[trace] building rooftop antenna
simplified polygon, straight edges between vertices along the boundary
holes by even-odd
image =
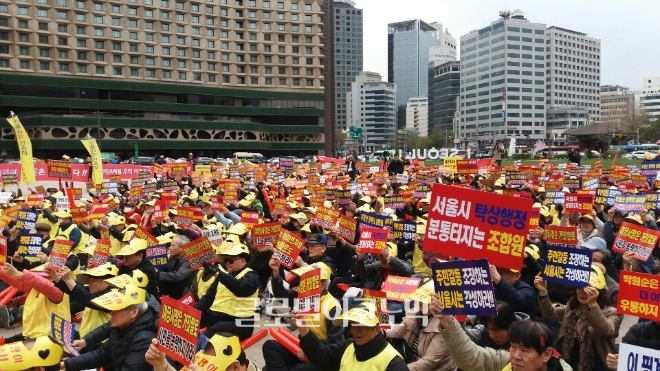
[[[499,16],[503,19],[509,19],[511,15],[511,12],[507,10],[503,10],[499,12]]]

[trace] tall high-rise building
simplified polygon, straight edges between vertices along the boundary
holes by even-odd
[[[601,41],[584,33],[554,26],[546,29],[546,101],[547,109],[563,107],[583,107],[587,109],[589,117],[589,122],[599,121],[601,117],[600,87],[600,69]]]
[[[450,53],[442,50],[455,50],[456,44],[455,39],[443,31],[441,24],[435,23],[440,29],[419,19],[388,24],[388,81],[397,85],[398,126],[403,127],[405,122],[405,108],[409,99],[413,97],[426,97],[428,93],[428,73],[430,57],[430,49],[435,46],[446,46],[442,42],[447,41],[447,47],[439,51],[434,49],[434,55],[442,55]]]
[[[428,122],[429,113],[428,110],[428,97],[415,97],[409,99],[406,109],[406,125],[405,130],[415,132],[418,136],[423,137],[428,136],[429,131]]]
[[[348,125],[362,129],[363,136],[362,145],[363,150],[371,152],[384,149],[389,145],[389,141],[396,131],[396,97],[397,93],[395,84],[383,81],[380,74],[373,72],[362,71],[352,84],[351,92],[346,95],[351,100],[348,108],[351,112]]]
[[[439,45],[435,45],[429,48],[429,62],[431,66],[437,66],[444,63],[457,60],[457,40],[451,35],[447,29],[444,29],[442,24],[438,22],[434,22],[430,24],[437,29],[435,36],[439,39]]]
[[[268,155],[324,152],[326,141],[323,117],[325,61],[323,23],[323,0],[221,0],[207,1],[159,0],[106,1],[40,0],[18,1],[0,0],[0,106],[5,117],[11,109],[19,115],[30,134],[36,156],[44,157],[65,150],[72,156],[85,154],[78,140],[89,134],[100,139],[102,151],[113,151],[123,157],[134,152],[128,141],[134,142],[145,155],[185,156],[192,150],[196,156],[230,156],[235,150],[261,152]],[[4,148],[16,148],[9,129],[3,128],[0,143]]]
[[[336,96],[335,113],[335,120],[337,129],[347,130],[347,110],[346,93],[351,90],[351,84],[355,81],[355,77],[363,70],[363,16],[362,9],[355,8],[355,2],[351,0],[334,0],[334,16],[327,20],[331,25],[334,21],[335,33],[334,58],[335,58],[335,92]]]
[[[624,123],[626,119],[635,113],[636,108],[635,99],[635,95],[629,91],[629,88],[617,85],[602,85],[600,88],[600,121],[611,125],[615,125]]]
[[[461,37],[460,70],[461,75],[460,112],[456,135],[464,146],[474,146],[497,140],[515,137],[519,143],[532,143],[539,139],[545,139],[545,130],[546,40],[545,36],[546,28],[544,24],[531,22],[525,18],[523,12],[517,10],[512,13],[506,11],[500,12],[500,18],[484,28],[472,31]]]
[[[643,80],[642,91],[638,95],[637,99],[639,102],[639,108],[649,115],[660,117],[660,76],[656,76],[654,77],[648,77]]]
[[[460,61],[451,61],[433,67],[430,65],[429,71],[428,106],[428,132],[431,134],[436,127],[442,130],[452,130],[456,108],[456,102],[460,94]]]

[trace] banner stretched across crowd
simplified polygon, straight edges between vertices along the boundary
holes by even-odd
[[[0,193],[1,259],[0,327],[22,326],[21,334],[0,339],[0,370],[54,369],[81,370],[96,368],[132,369],[255,370],[256,364],[246,359],[244,349],[270,333],[262,348],[266,369],[354,370],[364,366],[381,370],[572,370],[640,369],[659,359],[658,264],[657,194],[660,187],[654,158],[643,161],[640,166],[605,168],[541,162],[535,165],[496,165],[492,160],[449,160],[440,167],[394,157],[387,171],[348,159],[323,158],[321,162],[296,164],[282,156],[278,164],[195,165],[191,163],[119,168],[93,161],[84,165],[65,165],[60,158],[35,165],[34,180],[25,177],[23,165],[2,168],[5,191]],[[623,314],[642,318],[624,337],[619,358],[616,343]],[[271,324],[260,321],[263,313],[280,314]],[[289,322],[297,323],[297,336],[283,327]],[[57,180],[59,187],[45,187],[45,180]],[[86,144],[91,156],[96,156],[97,146]]]

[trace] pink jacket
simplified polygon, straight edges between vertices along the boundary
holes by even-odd
[[[23,292],[28,293],[33,289],[46,296],[52,303],[60,303],[63,299],[64,294],[55,286],[53,282],[46,278],[45,278],[34,272],[27,270],[22,271],[23,275],[22,279],[20,280],[8,275],[3,269],[0,269],[0,279]]]

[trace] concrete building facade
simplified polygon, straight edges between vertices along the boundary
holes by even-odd
[[[436,127],[442,130],[449,130],[453,129],[454,118],[456,109],[456,103],[460,94],[460,61],[452,61],[433,67],[431,62],[429,71],[428,106],[428,132],[431,134]]]
[[[131,151],[124,141],[129,137],[138,140],[144,153],[165,148],[187,152],[193,147],[209,155],[230,153],[235,150],[314,152],[324,151],[324,76],[323,9],[321,0],[216,0],[212,1],[140,0],[117,2],[60,0],[33,0],[22,2],[0,0],[0,108],[18,113],[34,140],[35,152],[80,147],[78,138],[89,133],[101,139],[102,148]],[[3,129],[3,145],[8,148],[14,145],[8,136],[11,132]]]
[[[660,76],[656,76],[654,77],[648,77],[643,80],[642,89],[637,98],[640,108],[650,115],[660,117]]]
[[[600,87],[601,118],[600,122],[617,125],[616,127],[624,121],[634,113],[636,109],[635,94],[629,91],[629,88],[617,85],[604,85]]]
[[[428,136],[429,132],[428,121],[429,114],[428,109],[428,97],[415,97],[409,99],[406,108],[406,125],[405,130],[415,132],[418,136],[423,137]]]
[[[363,134],[362,147],[363,151],[371,152],[384,149],[388,146],[390,138],[396,133],[396,85],[382,80],[381,74],[363,71],[357,76],[350,92],[347,96],[351,102],[349,107],[351,111],[349,125],[362,129]]]
[[[342,130],[347,130],[347,119],[348,113],[347,106],[346,95],[351,89],[352,82],[354,82],[356,77],[363,69],[363,10],[355,7],[355,2],[351,0],[334,0],[334,16],[330,23],[334,23],[335,31],[335,45],[334,49],[335,65],[335,91],[336,99],[335,116],[336,128]]]
[[[601,41],[584,33],[554,26],[550,26],[546,32],[546,40],[548,50],[546,64],[546,104],[549,109],[560,107],[583,107],[587,109],[589,116],[589,122],[595,122],[601,120],[600,81]]]
[[[488,142],[515,137],[518,144],[532,143],[539,139],[545,139],[546,53],[546,24],[534,23],[526,19],[520,10],[512,12],[500,12],[500,18],[482,29],[474,30],[460,38],[461,49],[460,58],[460,112],[456,135],[463,147],[472,146],[483,146]]]

